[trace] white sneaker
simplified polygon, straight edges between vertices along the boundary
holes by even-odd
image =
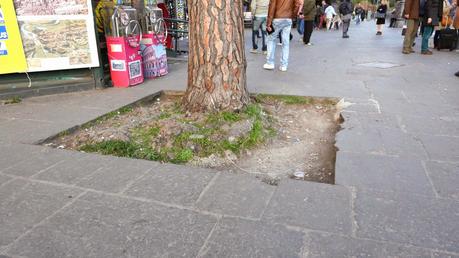
[[[309,42],[310,43],[305,44],[308,46],[312,46],[313,44]]]
[[[285,72],[287,71],[287,67],[285,66],[280,66],[279,69],[280,71]]]
[[[275,68],[274,64],[271,64],[265,63],[263,66],[264,69],[269,70],[273,70]]]
[[[251,48],[250,53],[257,54],[258,52],[258,50],[256,49],[252,49]]]

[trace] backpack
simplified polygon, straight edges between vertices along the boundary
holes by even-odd
[[[353,12],[351,10],[352,8],[350,6],[350,2],[344,2],[339,6],[339,10],[340,14],[346,15]]]

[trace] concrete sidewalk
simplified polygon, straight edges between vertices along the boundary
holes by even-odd
[[[402,55],[400,30],[386,30],[382,37],[375,36],[374,24],[365,22],[358,27],[352,25],[349,40],[341,40],[339,32],[313,32],[311,48],[301,45],[296,34],[291,46],[291,59],[288,73],[261,70],[265,56],[247,53],[249,89],[254,92],[341,97],[353,104],[343,112],[345,122],[337,137],[336,185],[331,185],[283,179],[278,186],[270,186],[252,176],[136,160],[52,149],[32,144],[70,127],[87,121],[164,89],[184,90],[186,83],[186,64],[173,64],[167,77],[127,89],[114,89],[32,98],[17,104],[0,107],[0,257],[116,257],[416,257],[459,257],[459,79],[452,75],[459,69],[458,52],[434,52],[434,56]]]

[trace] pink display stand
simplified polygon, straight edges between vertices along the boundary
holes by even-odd
[[[144,80],[141,54],[139,54],[140,46],[139,41],[141,36],[135,37],[115,37],[107,36],[106,38],[110,68],[112,82],[114,87],[124,88],[142,83]]]
[[[157,36],[154,34],[143,34],[143,36],[140,47],[142,55],[143,60],[144,78],[154,78],[166,75],[168,72],[167,57],[166,50],[163,44],[162,44],[164,36]]]

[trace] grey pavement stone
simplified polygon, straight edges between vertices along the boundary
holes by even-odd
[[[263,217],[263,220],[284,224],[306,228],[346,234],[350,234],[352,230],[351,203],[351,194],[347,188],[340,186],[292,180],[285,180],[280,183]]]
[[[29,177],[43,170],[47,169],[56,164],[64,160],[70,156],[62,152],[50,151],[46,152],[40,151],[30,155],[26,155],[24,160],[2,171],[3,173],[18,176]]]
[[[35,225],[61,208],[75,197],[82,191],[74,189],[29,182],[21,180],[14,180],[4,185],[0,189],[0,233],[0,248],[10,244],[17,238]]]
[[[104,167],[93,174],[78,181],[77,185],[81,187],[102,191],[117,193],[122,191],[146,172],[154,168],[158,168],[158,163],[139,160],[123,158],[112,157],[112,160],[107,163]]]
[[[366,191],[364,192],[358,191],[355,203],[355,216],[358,227],[357,236],[377,240],[388,241],[405,244],[410,244],[435,249],[458,253],[459,249],[457,242],[457,237],[459,234],[459,202],[450,200],[437,199],[418,195],[379,193]]]
[[[196,205],[199,209],[213,212],[221,214],[235,216],[251,218],[259,218],[265,209],[275,189],[275,187],[262,182],[260,180],[248,175],[238,175],[227,173],[221,173],[214,182],[209,185],[207,189],[199,200]]]
[[[459,163],[454,164],[452,163],[427,162],[426,162],[426,168],[428,175],[432,181],[433,184],[438,195],[445,198],[451,198],[459,200]]]
[[[356,238],[345,236],[314,232],[308,232],[306,237],[305,256],[303,257],[379,257],[383,258],[390,257],[410,257],[414,258],[423,257],[431,257],[431,252],[428,250],[414,247],[410,247],[401,245]]]
[[[349,128],[344,130],[339,131],[336,136],[336,145],[339,151],[344,151],[360,153],[381,154],[385,154],[385,151],[382,138],[380,131],[374,128],[364,130],[355,128]]]
[[[353,186],[359,189],[386,191],[403,193],[404,192],[434,196],[434,190],[431,185],[421,161],[415,158],[399,158],[377,155],[373,155],[338,152],[337,154],[335,178],[335,183],[339,185]]]
[[[447,118],[439,118],[437,117],[433,118],[418,116],[405,116],[400,120],[404,130],[410,133],[418,135],[423,134],[439,136],[459,136],[459,121],[448,121]]]
[[[432,257],[437,258],[458,258],[459,256],[459,254],[455,254],[443,252],[439,252],[435,251],[432,253]]]
[[[398,129],[379,128],[384,148],[386,154],[392,155],[405,156],[413,156],[421,158],[427,158],[426,153],[421,143],[418,141],[410,134],[405,133]]]
[[[69,159],[56,165],[33,176],[34,179],[36,179],[72,185],[77,183],[82,180],[86,177],[90,176],[98,170],[106,166],[108,158],[104,158],[100,155],[93,155],[89,154],[84,156],[78,157],[74,159]]]
[[[0,139],[11,142],[32,144],[43,139],[45,139],[62,131],[71,127],[60,124],[29,120],[14,120],[0,126]]]
[[[290,230],[280,225],[270,225],[262,222],[248,221],[239,219],[223,218],[217,225],[206,245],[203,247],[199,257],[258,257],[262,258],[271,257],[302,257],[302,251],[304,240],[304,233]]]
[[[205,169],[195,168],[168,164],[164,164],[156,167],[145,176],[135,182],[130,188],[125,191],[126,195],[150,199],[167,203],[177,204],[187,206],[191,206],[195,203],[206,186],[216,174]]]
[[[191,211],[164,207],[142,202],[101,195],[100,194],[89,193],[51,218],[45,223],[35,229],[11,247],[6,254],[38,258],[87,257],[102,258],[107,257],[196,257],[202,245],[217,221],[215,217],[199,214]]]
[[[382,128],[400,129],[397,118],[395,115],[379,113],[364,113],[360,112],[348,111],[346,108],[341,114],[344,120],[343,126],[348,129],[348,122],[350,121],[351,128],[361,129]]]
[[[23,145],[19,144],[1,144],[0,149],[0,171],[2,171],[23,161],[24,160],[34,152],[31,150]]]
[[[430,158],[434,160],[443,161],[459,161],[459,138],[454,137],[438,136],[424,135],[420,135],[419,138],[423,144]]]
[[[12,177],[8,177],[10,176],[0,174],[0,186],[1,186],[6,183],[12,179]]]

